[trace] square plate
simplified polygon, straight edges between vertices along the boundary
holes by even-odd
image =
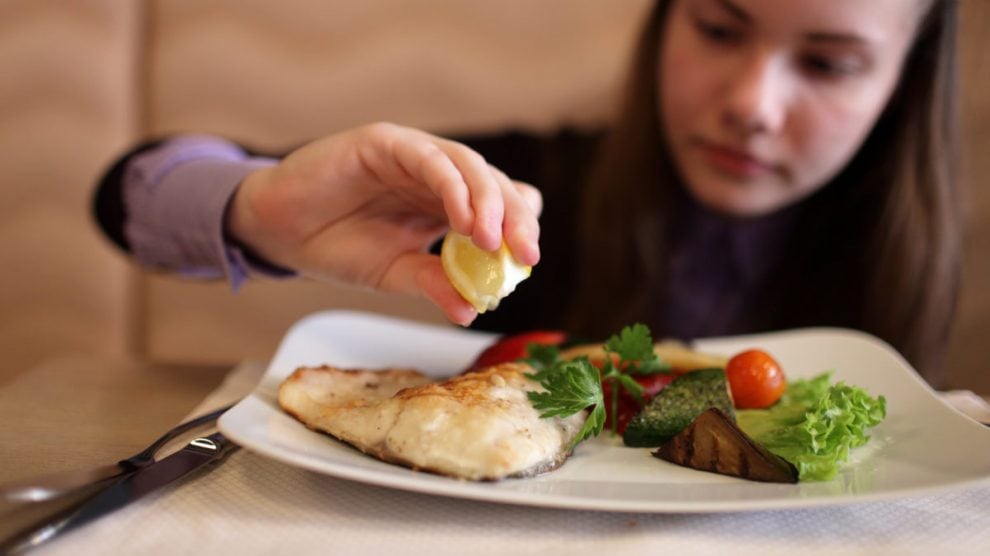
[[[468,482],[411,470],[379,461],[325,435],[311,431],[277,407],[277,390],[280,382],[298,367],[330,364],[341,367],[379,368],[393,366],[415,367],[430,375],[447,376],[460,372],[495,337],[490,334],[363,313],[338,311],[316,313],[296,323],[287,334],[257,388],[219,420],[219,429],[235,442],[252,451],[283,462],[336,477],[410,491],[502,503],[586,510],[642,512],[715,512],[810,507],[911,496],[990,482],[990,430],[946,405],[897,352],[877,338],[855,331],[827,327],[702,340],[693,345],[699,350],[728,356],[751,347],[763,348],[776,358],[789,378],[809,378],[830,369],[834,377],[887,398],[888,418],[873,430],[869,444],[856,450],[835,480],[791,485],[759,483],[679,467],[651,456],[649,449],[627,448],[606,433],[579,445],[570,459],[559,469],[537,477],[482,483]]]

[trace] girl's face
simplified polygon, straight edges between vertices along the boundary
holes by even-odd
[[[679,171],[692,195],[705,205],[720,212],[743,217],[763,215],[800,200],[824,185],[847,164],[872,128],[894,90],[904,60],[927,2],[920,0],[675,0],[670,7],[660,54],[660,111],[666,137]]]

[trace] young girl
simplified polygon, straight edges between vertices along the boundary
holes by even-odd
[[[656,336],[688,338],[812,325],[848,326],[874,333],[894,345],[931,381],[939,370],[955,305],[960,262],[960,222],[955,173],[954,69],[955,1],[940,0],[659,0],[646,23],[634,61],[628,95],[617,123],[603,136],[566,132],[543,138],[517,134],[452,140],[389,124],[375,124],[318,139],[278,161],[250,156],[232,144],[210,137],[179,137],[142,146],[124,157],[104,179],[97,197],[98,214],[106,232],[147,266],[209,274],[225,273],[235,286],[247,275],[300,275],[428,296],[455,322],[501,331],[559,327],[584,338],[602,338],[632,321],[648,323]],[[480,316],[452,289],[430,247],[449,228],[471,236],[477,245],[492,250],[505,241],[520,263],[540,265],[497,310]]]

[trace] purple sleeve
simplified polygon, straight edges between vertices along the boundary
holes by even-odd
[[[123,200],[127,217],[124,227],[124,233],[136,260],[144,266],[176,272],[184,276],[202,278],[226,278],[235,291],[251,276],[279,277],[294,276],[293,272],[266,263],[250,256],[237,246],[227,242],[224,233],[224,216],[227,205],[242,180],[255,169],[276,164],[276,160],[249,156],[236,145],[217,138],[205,136],[188,136],[170,140],[156,148],[138,155],[128,164],[123,181]]]

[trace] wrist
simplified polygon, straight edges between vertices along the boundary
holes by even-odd
[[[292,272],[285,262],[277,259],[277,250],[265,248],[267,236],[254,208],[253,196],[252,192],[261,184],[269,180],[274,167],[262,167],[253,171],[244,178],[234,192],[226,208],[223,221],[223,233],[225,242],[231,247],[238,248],[252,265],[270,269],[280,273]]]

